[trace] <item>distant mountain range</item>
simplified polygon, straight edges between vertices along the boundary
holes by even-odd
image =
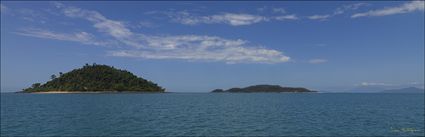
[[[424,90],[425,89],[422,89],[414,87],[410,87],[406,88],[397,89],[385,90],[378,92],[380,93],[425,93]]]

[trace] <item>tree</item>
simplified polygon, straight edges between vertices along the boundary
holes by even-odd
[[[56,75],[52,74],[54,75],[51,75],[51,79],[54,80],[52,79],[56,79]]]
[[[127,88],[123,85],[125,84],[120,83],[119,84],[115,84],[113,88],[115,89],[113,90],[119,91],[123,91]]]
[[[32,83],[32,88],[39,88],[41,84],[39,83],[34,83],[33,85]]]
[[[59,73],[60,78],[63,74],[62,72],[59,72]]]

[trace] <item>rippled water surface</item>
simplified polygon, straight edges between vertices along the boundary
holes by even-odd
[[[200,93],[196,94],[182,93],[152,94],[25,94],[3,93],[1,97],[1,136],[16,135],[34,136],[45,135],[168,135],[174,136],[187,135],[283,135],[291,136],[296,135],[308,136],[313,135],[373,135],[424,135],[424,94],[331,94],[309,93],[304,94],[288,93],[242,93],[238,94],[216,93]]]

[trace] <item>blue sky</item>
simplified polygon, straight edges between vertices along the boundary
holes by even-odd
[[[27,87],[36,82],[45,82],[49,80],[50,75],[69,71],[89,63],[105,64],[128,70],[137,75],[155,82],[173,92],[207,92],[216,88],[242,87],[257,84],[278,84],[284,86],[294,86],[327,91],[345,91],[359,87],[376,86],[384,88],[414,87],[424,88],[424,1],[362,2],[297,2],[293,1],[281,2],[122,2],[115,1],[105,2],[23,2],[1,1],[1,91],[14,91]]]

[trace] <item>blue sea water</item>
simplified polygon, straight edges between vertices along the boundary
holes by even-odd
[[[343,135],[354,136],[394,136],[407,135],[424,136],[424,94],[337,94],[305,93],[178,93],[152,94],[26,94],[4,93],[1,96],[1,136],[8,136],[22,135],[27,136],[64,136],[68,135],[85,136],[115,136],[119,135],[126,136],[164,136],[208,135],[215,136],[223,135],[230,136],[271,136],[275,135],[292,136],[339,136]]]

